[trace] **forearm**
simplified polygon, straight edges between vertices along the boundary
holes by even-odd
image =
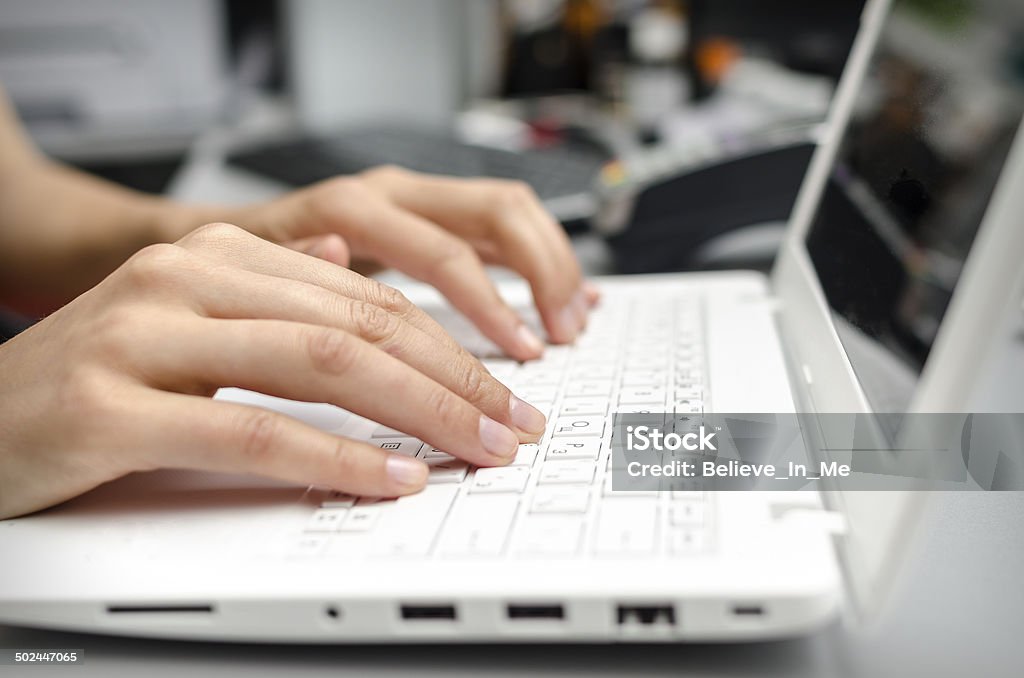
[[[133,191],[46,159],[36,150],[22,128],[0,88],[0,303],[27,313],[45,313],[65,303],[98,282],[139,249],[151,243],[173,241],[205,222],[237,218],[235,208],[179,205],[162,198]]]
[[[180,205],[165,199],[130,190],[35,156],[0,176],[0,302],[28,313],[42,313],[56,308],[97,283],[139,249],[152,243],[174,241],[203,222],[232,219],[234,210],[225,207]]]

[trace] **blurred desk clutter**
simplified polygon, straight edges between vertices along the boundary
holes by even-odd
[[[612,266],[622,273],[741,265],[769,267],[775,246],[763,224],[786,219],[858,24],[861,1],[843,0],[818,9],[790,0],[773,3],[696,0],[394,0],[370,3],[338,3],[325,0],[141,2],[83,0],[71,14],[53,11],[54,0],[8,6],[0,16],[0,33],[19,36],[0,52],[0,77],[35,136],[49,153],[137,187],[195,200],[244,200],[384,163],[426,172],[517,179],[530,184],[571,234],[594,233],[610,247]],[[698,254],[717,237],[750,225],[760,234],[736,256]],[[102,103],[114,92],[138,92],[144,82],[149,105],[113,107]],[[112,20],[98,29],[91,7]],[[212,162],[226,180],[210,184]],[[144,182],[142,167],[160,161]],[[66,77],[71,56],[79,72]]]

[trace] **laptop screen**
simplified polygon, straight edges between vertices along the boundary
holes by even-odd
[[[1011,0],[981,2],[896,0],[882,31],[807,237],[807,248],[833,314],[836,329],[874,411],[904,412],[934,340],[1024,112],[1024,4]]]

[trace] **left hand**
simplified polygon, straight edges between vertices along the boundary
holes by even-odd
[[[371,259],[436,287],[489,338],[513,358],[523,361],[541,356],[544,344],[502,299],[483,268],[485,263],[513,268],[527,280],[550,340],[556,343],[572,342],[585,325],[589,309],[597,300],[597,289],[583,279],[567,236],[525,183],[495,179],[461,179],[421,174],[394,167],[380,167],[352,176],[334,178],[294,192],[272,202],[245,210],[235,221],[257,235],[345,265],[349,248],[354,259]]]

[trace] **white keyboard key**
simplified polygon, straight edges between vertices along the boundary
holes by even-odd
[[[541,467],[538,485],[559,484],[590,484],[593,480],[596,466],[592,462],[580,460],[568,460],[564,461],[547,461]]]
[[[431,459],[425,460],[429,469],[428,484],[441,484],[460,483],[465,479],[468,472],[468,463],[452,458],[452,461],[437,459]]]
[[[557,386],[534,386],[532,387],[521,388],[515,390],[516,396],[529,403],[537,401],[554,401],[557,396]]]
[[[362,507],[363,506],[374,506],[393,505],[396,498],[363,496],[357,499],[356,506]]]
[[[599,365],[615,364],[620,356],[620,352],[617,348],[611,347],[590,346],[578,348],[573,357],[573,365],[578,366],[591,363]]]
[[[428,554],[439,530],[458,492],[458,487],[453,485],[429,485],[419,493],[400,497],[374,533],[372,551],[376,555],[399,556],[422,556]]]
[[[528,387],[556,387],[561,384],[563,373],[561,366],[555,367],[549,366],[545,366],[540,369],[531,369],[523,368],[517,376],[516,384],[519,388]]]
[[[621,382],[624,387],[646,387],[654,385],[664,385],[666,378],[665,372],[661,370],[627,370],[623,372]]]
[[[560,417],[556,420],[552,435],[556,437],[569,436],[579,437],[580,436],[588,436],[601,437],[604,431],[605,417],[601,416],[580,416],[578,417]]]
[[[389,438],[375,440],[374,443],[380,448],[386,451],[397,454],[410,457],[415,457],[423,445],[422,441],[411,438]]]
[[[538,444],[520,444],[515,457],[510,466],[532,467],[537,456],[539,448]]]
[[[622,415],[635,415],[639,414],[646,415],[658,415],[656,416],[646,416],[643,421],[649,425],[664,426],[666,413],[661,410],[665,409],[663,404],[657,403],[658,404],[638,405],[621,405],[615,408],[616,413]]]
[[[670,506],[670,523],[675,526],[701,526],[704,521],[704,502],[699,500],[697,501],[674,501]]]
[[[602,495],[607,498],[650,498],[658,496],[658,490],[653,490],[613,489],[613,475],[609,471],[604,478],[602,488]],[[620,461],[610,456],[612,466],[624,473],[621,469],[625,467],[614,467],[616,463],[625,463],[624,461]],[[620,476],[620,482],[624,477]]]
[[[665,369],[668,365],[668,358],[666,354],[662,353],[645,353],[639,354],[635,354],[626,358],[625,365],[625,370],[660,370]]]
[[[443,527],[438,546],[438,553],[448,556],[493,556],[501,554],[507,541],[512,524],[518,505],[518,495],[495,495],[493,496],[473,496],[465,498],[457,504]]]
[[[559,413],[562,416],[567,416],[606,415],[608,410],[608,402],[606,398],[566,398],[562,404]]]
[[[646,554],[654,551],[657,525],[657,504],[649,500],[616,499],[602,504],[596,527],[594,548],[598,553],[615,554]]]
[[[335,491],[330,491],[323,499],[321,505],[325,508],[348,508],[353,506],[356,501],[355,497],[346,493]]]
[[[615,375],[615,367],[614,363],[606,364],[588,363],[577,366],[570,371],[569,376],[570,380],[611,380]]]
[[[530,506],[530,513],[585,513],[588,507],[590,498],[590,489],[585,487],[564,486],[547,486],[537,488]]]
[[[672,529],[669,534],[669,546],[671,553],[679,555],[690,555],[699,553],[705,550],[707,543],[707,534],[703,529],[683,528]]]
[[[485,493],[521,493],[525,490],[530,472],[529,466],[507,466],[501,467],[480,468],[476,470],[469,492],[476,494]]]
[[[551,515],[532,515],[526,517],[521,523],[516,539],[515,552],[520,554],[569,556],[577,553],[579,549],[583,525],[579,517]]]
[[[547,400],[545,401],[535,401],[528,403],[545,415],[545,418],[550,418],[554,405],[554,400]]]
[[[665,402],[666,391],[664,387],[628,387],[621,390],[619,397],[619,401],[621,405],[644,404],[661,404]]]
[[[582,459],[596,461],[600,455],[601,447],[601,441],[597,438],[566,438],[554,438],[548,445],[545,456],[546,460],[571,459]]]
[[[449,461],[453,461],[457,458],[448,453],[438,449],[424,446],[422,453],[422,459],[426,461],[437,459],[438,460]]]
[[[580,380],[582,381],[569,381],[565,388],[565,395],[568,397],[602,397],[606,398],[611,394],[613,386],[611,381]]]
[[[324,550],[328,543],[328,539],[325,535],[309,534],[297,538],[290,543],[287,550],[287,556],[307,557],[320,555]]]
[[[703,401],[686,399],[687,400],[678,400],[673,403],[672,410],[675,414],[700,414],[704,412]]]
[[[365,532],[370,530],[376,525],[382,514],[385,507],[375,505],[371,506],[357,506],[348,510],[347,515],[341,525],[340,530],[346,532]]]
[[[347,514],[348,510],[343,508],[323,508],[315,511],[309,519],[304,530],[310,532],[333,532],[338,531]]]

